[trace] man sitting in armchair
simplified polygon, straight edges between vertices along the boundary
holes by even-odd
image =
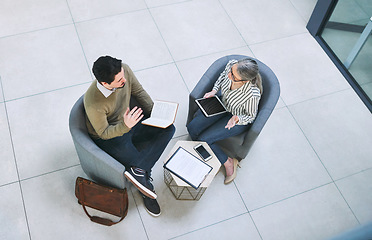
[[[143,88],[128,65],[124,64],[121,60],[108,56],[102,56],[95,61],[93,67],[93,73],[96,78],[89,87],[84,97],[84,105],[86,113],[86,123],[90,137],[98,146],[126,167],[125,176],[141,193],[147,211],[154,216],[159,216],[161,212],[158,204],[156,200],[157,196],[151,181],[151,170],[160,157],[169,142],[173,136],[176,128],[172,125],[164,129],[139,124],[142,118],[150,115],[153,106],[153,102],[149,95]],[[130,109],[130,101],[133,96],[141,106],[136,106]]]

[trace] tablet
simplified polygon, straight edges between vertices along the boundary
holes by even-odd
[[[204,98],[196,99],[195,101],[205,116],[208,117],[214,116],[220,114],[227,112],[226,108],[225,107],[221,101],[217,96],[215,96],[208,98]]]

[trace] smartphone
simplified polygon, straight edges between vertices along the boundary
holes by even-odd
[[[202,144],[199,144],[195,146],[194,149],[204,161],[207,161],[211,159],[212,157],[212,156],[205,148]]]

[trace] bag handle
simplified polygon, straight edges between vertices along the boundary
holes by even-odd
[[[121,207],[125,208],[123,216],[121,216],[120,220],[116,221],[118,222],[113,222],[112,220],[105,218],[104,218],[97,216],[91,216],[88,212],[85,205],[84,192],[84,187],[81,181],[79,184],[79,190],[81,193],[80,195],[82,199],[81,198],[81,202],[80,202],[86,214],[90,219],[92,221],[103,225],[110,226],[111,226],[120,222],[125,218],[127,210],[128,210],[128,205],[124,207],[124,201],[122,202],[123,206]]]

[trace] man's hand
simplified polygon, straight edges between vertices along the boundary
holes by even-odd
[[[131,110],[130,111],[129,106],[123,116],[124,120],[124,124],[125,123],[127,127],[131,128],[135,126],[143,117],[144,115],[142,114],[143,110],[140,108],[139,108],[136,106]]]
[[[232,116],[225,127],[226,128],[230,129],[229,130],[234,127],[239,120],[238,116],[234,115],[235,116]]]
[[[218,91],[213,90],[212,91],[205,93],[204,98],[209,98],[214,96],[217,92]]]

